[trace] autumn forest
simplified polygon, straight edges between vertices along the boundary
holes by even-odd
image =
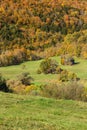
[[[87,130],[87,0],[0,0],[0,130]]]
[[[87,4],[86,0],[81,1],[79,0],[69,0],[69,2],[66,0],[15,0],[2,0],[4,1],[0,1],[0,66],[6,66],[14,64],[17,64],[27,60],[36,60],[41,58],[53,56],[58,55],[68,54],[73,55],[79,57],[87,58],[87,44],[86,46],[87,40]]]

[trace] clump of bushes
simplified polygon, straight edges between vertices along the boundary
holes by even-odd
[[[7,66],[12,65],[16,65],[23,62],[24,61],[28,60],[27,55],[27,53],[25,49],[23,48],[19,48],[21,49],[17,49],[10,51],[8,50],[0,54],[0,66]]]
[[[30,85],[33,79],[28,72],[24,72],[26,73],[23,73],[17,76],[17,80],[21,82],[21,84],[28,85]]]
[[[59,65],[56,69],[56,74],[61,74],[62,70],[63,71],[62,67],[61,69]]]
[[[30,60],[28,61],[33,60],[37,60],[41,59],[41,57],[36,55],[32,53],[27,51],[27,49],[20,47],[22,48],[18,48],[11,50],[7,50],[1,53],[0,56],[0,67],[5,66],[16,65],[21,63],[25,61],[26,61]]]
[[[1,72],[0,74],[0,91],[8,92],[9,90],[7,86],[5,78],[1,75]]]
[[[32,94],[36,95],[37,93],[37,87],[33,84],[30,85],[25,87],[25,91],[24,89],[25,94]]]
[[[37,71],[38,74],[42,73],[47,74],[52,73],[50,74],[54,74],[58,71],[56,70],[58,66],[58,62],[52,59],[46,58],[48,59],[43,60],[40,65],[40,67]]]
[[[80,84],[77,82],[69,82],[71,83],[63,84],[50,84],[43,86],[41,91],[41,95],[47,97],[59,99],[67,99],[76,100],[87,101],[87,91],[85,91],[85,87],[81,84]]]
[[[7,83],[7,84],[9,88],[10,89],[15,93],[27,94],[31,92],[32,90],[36,89],[35,85],[32,85],[33,78],[32,78],[28,72],[24,72],[26,73],[23,73],[17,76],[17,79],[12,80],[8,80]]]
[[[81,54],[82,58],[87,59],[87,44],[83,46],[85,47],[82,48],[82,53]]]
[[[43,58],[35,54],[31,53],[29,56],[28,60],[33,61],[39,60]]]
[[[64,65],[74,65],[75,63],[75,61],[73,57],[72,56],[64,55],[62,56],[61,57],[61,64]]]
[[[58,80],[63,82],[70,81],[75,81],[79,80],[79,79],[75,73],[67,71],[68,70],[65,70],[61,71],[61,72],[58,76]]]
[[[58,64],[55,60],[51,59],[46,59],[42,61],[40,65],[40,67],[37,71],[38,74],[44,73],[45,74],[50,74],[48,73],[54,74],[58,74],[58,80],[63,82],[70,81],[75,81],[79,80],[79,79],[75,73],[71,72],[70,72],[66,70],[61,69],[59,65],[58,67]]]

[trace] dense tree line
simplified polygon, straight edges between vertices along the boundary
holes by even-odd
[[[68,0],[70,1],[64,0],[24,0],[26,1],[20,0],[2,0],[4,1],[0,1],[0,54],[4,53],[6,51],[10,51],[20,49],[21,47],[25,48],[27,52],[33,51],[35,53],[39,51],[39,54],[48,48],[58,46],[59,49],[61,45],[65,46],[69,43],[72,46],[72,44],[76,46],[74,47],[77,48],[78,47],[78,43],[80,43],[79,46],[81,47],[82,51],[80,55],[85,55],[86,59],[87,58],[86,54],[83,54],[84,50],[86,52],[85,47],[84,47],[87,42],[86,34],[87,30],[87,4],[86,0],[81,1],[79,0]],[[67,52],[65,49],[66,54],[70,52],[70,51]],[[28,57],[30,53],[26,56]],[[70,48],[72,51],[72,47]]]

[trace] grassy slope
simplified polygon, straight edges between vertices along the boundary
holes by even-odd
[[[0,130],[86,130],[87,128],[87,103],[79,102],[80,101],[58,100],[50,99],[39,97],[21,96],[23,95],[10,94],[0,93]]]
[[[22,72],[30,72],[31,76],[36,80],[34,82],[37,84],[46,82],[50,82],[58,79],[57,78],[58,75],[51,75],[53,74],[46,75],[42,74],[38,75],[36,72],[38,67],[39,69],[39,65],[41,61],[41,60],[39,61],[32,61],[26,62],[22,64],[14,66],[4,67],[0,67],[0,72],[7,78],[13,78],[15,77]],[[80,63],[73,66],[60,66],[63,68],[71,71],[77,73],[78,77],[80,77],[82,79],[87,79],[87,60],[77,59],[75,60]],[[60,62],[60,58],[58,57],[52,57],[55,59]],[[22,69],[23,64],[27,65],[26,66],[26,68],[24,69]]]

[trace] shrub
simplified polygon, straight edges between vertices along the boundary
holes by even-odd
[[[62,69],[58,66],[56,69],[56,73],[59,74],[64,70]]]
[[[40,65],[40,67],[38,71],[46,74],[50,73],[54,74],[52,73],[56,73],[56,69],[58,66],[58,64],[55,60],[51,59],[46,59],[42,61]]]
[[[25,91],[26,94],[30,94],[32,91],[36,89],[36,86],[34,85],[28,85],[30,86],[26,86]]]
[[[30,62],[31,61],[34,61],[42,59],[41,57],[31,53],[29,57]]]
[[[30,73],[26,72],[24,73],[23,73],[17,76],[17,79],[9,80],[7,81],[7,85],[9,88],[10,89],[15,93],[19,93],[23,94],[27,93],[29,87],[29,91],[32,85],[31,84],[31,83],[33,79],[32,78],[29,74]]]
[[[37,87],[34,85],[33,84],[29,85],[25,85],[21,83],[21,81],[14,79],[16,80],[9,80],[8,79],[7,84],[10,90],[12,90],[13,93],[22,94],[31,94],[34,92],[32,91],[36,91],[34,93],[37,92]]]
[[[81,45],[77,45],[76,48],[76,56],[78,57],[82,56],[81,55],[82,48]]]
[[[87,102],[87,86],[86,88],[85,86],[84,91],[82,95],[82,100]]]
[[[16,79],[22,83],[22,84],[26,85],[30,85],[33,79],[29,74],[30,73],[26,72],[24,73],[23,73],[18,76],[17,75],[18,79]]]
[[[63,70],[59,75],[58,80],[59,80],[63,82],[68,81],[68,71],[67,70]]]
[[[0,75],[0,91],[8,92],[9,90],[6,84],[6,80],[3,78],[1,74]]]
[[[77,100],[81,100],[86,101],[87,100],[87,96],[85,96],[87,93],[85,95],[84,91],[85,87],[82,85],[76,82],[69,82],[71,83],[63,84],[50,84],[43,86],[41,94],[42,96],[54,98],[59,99],[68,99]]]
[[[63,95],[65,99],[79,100],[83,100],[82,97],[82,96],[84,92],[84,86],[76,82],[73,82],[69,83],[66,85],[65,86],[63,89],[63,93],[64,91]]]
[[[79,80],[79,79],[75,73],[67,71],[68,70],[62,70],[62,71],[59,75],[58,80],[63,82],[70,81],[75,81]]]
[[[71,65],[75,64],[75,61],[73,57],[71,56],[63,55],[65,56],[61,56],[61,64],[64,65]]]
[[[19,48],[21,49],[16,49],[8,51],[10,50],[8,50],[6,51],[1,53],[0,56],[0,66],[7,66],[12,65],[16,65],[23,62],[24,61],[28,60],[26,50],[23,48]]]
[[[71,81],[76,81],[80,79],[81,78],[78,78],[76,74],[72,72],[68,72],[68,80]]]
[[[83,46],[85,47],[82,48],[82,51],[81,56],[85,59],[87,59],[87,44]]]
[[[38,69],[37,72],[37,74],[41,74],[42,73],[40,69]]]
[[[23,83],[22,85],[21,81],[14,79],[10,80],[7,80],[7,85],[10,90],[14,93],[21,93],[21,92],[23,89]]]

